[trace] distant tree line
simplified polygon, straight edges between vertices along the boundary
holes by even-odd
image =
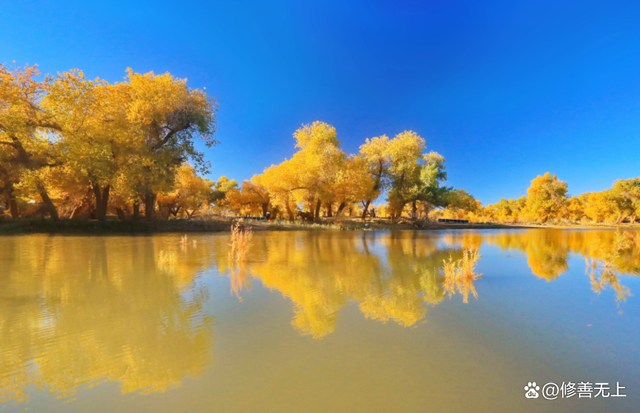
[[[539,222],[572,223],[606,223],[615,224],[636,222],[640,217],[640,178],[621,180],[615,181],[610,189],[598,192],[589,192],[574,196],[569,196],[567,183],[559,180],[556,175],[546,173],[533,179],[526,195],[516,199],[501,199],[499,202],[482,207],[478,202],[474,208],[469,208],[470,203],[463,207],[453,204],[444,209],[437,212],[434,216],[443,217],[465,218],[474,221],[483,221],[513,223]]]

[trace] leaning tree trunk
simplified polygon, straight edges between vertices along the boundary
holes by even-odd
[[[151,219],[154,217],[156,198],[156,194],[154,194],[150,192],[149,192],[145,194],[145,216],[147,219]]]
[[[286,211],[290,221],[292,221],[296,218],[295,217],[294,213],[290,206],[288,202],[286,204]]]
[[[367,211],[372,201],[373,200],[366,200],[365,204],[364,205],[362,216],[361,217],[363,221],[366,217]]]
[[[346,203],[344,202],[342,202],[339,206],[336,213],[336,217],[339,217],[346,206]]]
[[[73,210],[70,216],[70,219],[76,219],[80,217],[84,213],[88,211],[91,205],[92,189],[88,189],[86,194],[81,201]]]
[[[110,185],[106,185],[101,191],[100,185],[95,182],[92,186],[94,192],[96,203],[96,213],[98,220],[102,221],[106,220],[107,207],[109,198],[110,189]]]
[[[58,221],[59,217],[57,209],[53,202],[49,196],[47,191],[45,187],[42,182],[38,182],[36,186],[38,192],[41,197],[46,209],[50,216],[54,221]]]

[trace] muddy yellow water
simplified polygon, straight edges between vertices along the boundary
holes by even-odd
[[[0,412],[575,412],[640,412],[640,232],[535,230],[465,231],[450,232],[257,232],[244,262],[228,263],[229,234],[126,236],[73,236],[33,235],[0,237]],[[544,384],[588,383],[571,398],[561,393],[552,401],[542,396]],[[524,387],[535,381],[538,397],[526,398]]]

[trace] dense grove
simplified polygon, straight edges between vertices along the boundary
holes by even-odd
[[[427,152],[424,139],[414,132],[405,131],[390,138],[385,135],[366,139],[357,154],[348,154],[343,150],[335,128],[323,122],[304,125],[294,133],[295,151],[290,158],[239,184],[223,176],[216,182],[200,177],[208,170],[203,155],[195,146],[200,139],[208,146],[215,145],[217,102],[201,90],[188,88],[185,80],[166,74],[138,74],[129,69],[125,81],[112,84],[100,79],[87,80],[79,69],[44,77],[36,67],[15,68],[0,65],[0,196],[5,216],[38,216],[106,219],[107,215],[116,215],[120,218],[191,217],[195,215],[269,215],[275,218],[316,220],[321,217],[351,216],[364,218],[368,216],[419,219],[443,217],[492,222],[635,222],[640,214],[640,178],[616,181],[610,190],[569,197],[567,183],[548,173],[533,179],[525,197],[484,206],[465,190],[444,186],[447,176],[444,157],[435,152]],[[375,203],[386,198],[386,204]]]
[[[502,199],[497,203],[478,208],[473,211],[451,205],[443,211],[438,211],[438,216],[465,218],[475,221],[514,223],[540,222],[569,223],[607,223],[616,224],[637,222],[640,217],[640,178],[615,181],[610,189],[604,191],[584,193],[578,196],[571,196],[567,193],[568,189],[567,183],[560,181],[556,176],[546,173],[533,179],[526,195],[517,199]]]
[[[226,195],[227,206],[233,211],[240,214],[259,214],[268,212],[290,219],[300,216],[311,219],[344,215],[366,217],[374,201],[386,192],[388,205],[385,212],[392,217],[399,217],[405,209],[414,218],[421,214],[426,214],[434,208],[447,206],[455,192],[441,184],[447,177],[443,157],[435,152],[425,153],[425,140],[412,131],[405,131],[391,139],[384,135],[365,140],[358,154],[349,155],[342,150],[334,127],[322,122],[315,122],[311,125],[305,125],[294,133],[297,150],[290,159],[265,169],[264,173],[243,182],[241,188],[232,188]]]
[[[62,216],[70,217],[91,216],[104,220],[109,211],[122,216],[140,216],[140,207],[144,205],[144,214],[151,219],[163,201],[192,215],[195,204],[209,186],[195,174],[196,168],[205,171],[207,166],[201,153],[195,149],[194,140],[201,139],[208,145],[214,145],[217,103],[202,91],[188,88],[185,81],[169,75],[139,74],[128,69],[125,81],[112,84],[99,79],[87,80],[81,71],[74,70],[53,76],[42,76],[37,67],[11,68],[0,65],[0,191],[9,214],[16,219],[21,215],[46,215],[55,220]],[[183,202],[182,193],[188,193],[191,199]]]

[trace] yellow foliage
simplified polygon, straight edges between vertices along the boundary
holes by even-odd
[[[230,209],[238,215],[253,215],[264,216],[268,210],[271,202],[271,197],[269,192],[266,187],[261,184],[264,175],[255,175],[251,181],[244,180],[240,189],[234,188],[227,192],[225,198]]]
[[[531,185],[527,191],[527,197],[526,206],[529,212],[538,220],[545,222],[550,218],[561,212],[565,207],[567,196],[567,183],[558,180],[556,176],[547,172],[543,175],[539,176],[532,180]]]
[[[158,195],[157,201],[160,208],[161,212],[166,211],[165,215],[167,218],[169,213],[176,215],[182,211],[190,218],[209,202],[212,191],[206,180],[198,176],[195,170],[192,166],[186,164],[177,169],[175,181],[175,188],[172,192]]]
[[[39,79],[40,72],[34,67],[10,69],[0,64],[0,179],[4,190],[33,198],[37,194],[50,216],[57,220],[59,209],[66,203],[80,200],[89,189],[95,196],[95,207],[99,219],[104,219],[112,196],[119,204],[136,201],[145,194],[147,203],[155,203],[155,193],[170,191],[174,181],[176,167],[189,158],[198,166],[204,167],[203,154],[195,149],[193,141],[198,136],[208,145],[214,144],[217,103],[200,90],[188,88],[185,80],[177,79],[170,75],[138,74],[129,69],[126,82],[111,84],[99,79],[87,80],[81,71],[73,70]],[[18,165],[13,174],[3,173],[9,163]],[[150,205],[146,212],[152,213],[155,205]]]

